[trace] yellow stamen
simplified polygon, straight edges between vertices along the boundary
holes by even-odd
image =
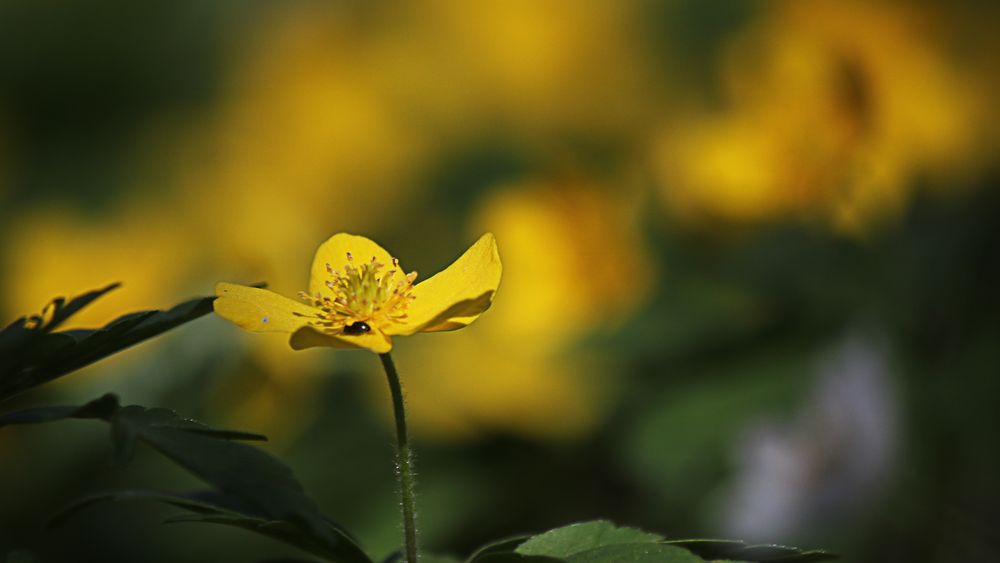
[[[363,262],[357,267],[353,266],[355,256],[350,252],[346,252],[347,262],[342,273],[326,263],[326,271],[331,277],[324,284],[332,292],[332,296],[323,296],[318,292],[314,297],[300,291],[300,297],[320,311],[310,324],[330,333],[342,333],[345,328],[356,323],[365,323],[375,331],[394,323],[403,323],[407,317],[406,308],[415,297],[411,292],[418,272],[402,275],[397,258],[392,258],[392,269],[382,273],[383,266],[374,255],[369,262]]]

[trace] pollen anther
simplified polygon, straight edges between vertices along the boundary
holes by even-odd
[[[317,292],[314,297],[300,291],[300,297],[319,310],[310,324],[327,332],[345,334],[363,334],[354,329],[360,326],[368,326],[374,331],[396,323],[403,323],[407,318],[406,309],[415,296],[411,294],[418,272],[413,272],[404,275],[396,258],[391,259],[392,268],[383,272],[384,264],[380,263],[375,255],[370,260],[357,266],[346,264],[342,272],[325,263],[330,278],[323,283],[332,294],[324,296]],[[347,261],[353,263],[353,253],[346,252]]]

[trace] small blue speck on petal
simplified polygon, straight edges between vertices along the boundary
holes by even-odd
[[[265,324],[269,322],[269,318],[268,316],[264,316],[262,319],[262,323],[266,323]]]

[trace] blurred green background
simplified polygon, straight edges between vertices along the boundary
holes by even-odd
[[[1000,550],[1000,448],[997,444],[1000,349],[1000,207],[997,8],[990,2],[541,0],[370,2],[356,1],[0,0],[0,310],[5,323],[50,301],[122,280],[125,286],[82,313],[76,324],[95,327],[129,311],[165,306],[211,292],[215,281],[266,282],[288,296],[305,287],[311,253],[335,231],[364,233],[425,277],[444,267],[487,229],[497,234],[505,275],[493,309],[465,331],[403,338],[394,352],[406,386],[417,443],[422,541],[432,551],[465,554],[486,540],[601,516],[678,537],[724,537],[829,548],[850,561],[993,561]],[[127,403],[169,407],[209,423],[264,433],[327,513],[357,534],[370,553],[387,556],[399,542],[387,393],[375,358],[363,352],[292,351],[280,336],[248,334],[208,317],[5,406],[81,401],[113,390]],[[293,552],[249,533],[193,524],[157,525],[169,510],[139,505],[101,505],[54,529],[44,529],[48,514],[80,495],[113,487],[189,489],[195,482],[147,449],[125,467],[111,467],[106,429],[97,422],[0,429],[0,561],[246,561]]]

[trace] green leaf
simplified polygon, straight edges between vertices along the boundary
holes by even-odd
[[[52,516],[49,523],[50,528],[59,525],[79,512],[101,502],[160,502],[198,513],[229,513],[230,509],[223,507],[220,501],[221,496],[211,491],[205,491],[189,493],[179,493],[143,490],[120,490],[95,493],[79,499],[68,505]]]
[[[794,547],[775,545],[749,545],[742,541],[707,539],[689,539],[685,540],[670,540],[663,543],[684,548],[707,560],[734,560],[757,563],[807,563],[837,559],[836,555],[820,550],[804,550]]]
[[[270,520],[241,512],[233,498],[211,491],[203,491],[186,494],[143,490],[127,490],[99,493],[83,498],[64,509],[52,519],[52,525],[62,522],[79,511],[96,503],[106,501],[145,501],[162,502],[191,512],[169,518],[164,523],[206,522],[237,527],[258,533],[297,547],[326,560],[346,563],[355,562],[371,562],[366,558],[360,559],[353,556],[344,549],[342,543],[353,544],[353,540],[342,533],[331,523],[327,524],[332,534],[338,536],[340,541],[332,544],[322,538],[291,522]]]
[[[169,493],[131,492],[104,494],[84,499],[66,511],[72,512],[99,500],[154,500],[168,503],[199,514],[174,521],[201,521],[240,527],[290,543],[314,554],[342,563],[372,563],[349,534],[322,514],[316,504],[308,497],[288,467],[265,451],[231,440],[238,439],[267,439],[257,434],[212,428],[193,420],[181,418],[171,410],[129,406],[114,409],[109,415],[106,397],[79,408],[63,407],[25,411],[4,417],[12,420],[43,419],[49,420],[69,416],[100,418],[109,421],[117,460],[129,459],[137,441],[143,441],[218,491],[212,499],[203,494],[196,498]]]
[[[340,541],[332,544],[325,538],[319,537],[290,522],[269,520],[238,514],[190,514],[168,518],[164,523],[213,523],[241,528],[258,533],[297,547],[327,560],[344,563],[358,561],[371,562],[366,556],[346,553]],[[333,533],[339,533],[333,528]]]
[[[577,553],[566,558],[567,563],[704,563],[703,559],[684,549],[668,545],[653,543],[632,543],[628,544],[606,545]]]
[[[509,538],[488,544],[478,550],[468,559],[468,563],[642,563],[649,562],[704,563],[707,559],[720,563],[724,560],[757,563],[807,563],[837,558],[825,551],[806,551],[791,547],[772,545],[748,545],[742,541],[705,539],[665,540],[659,535],[632,528],[616,526],[610,522],[601,520],[570,525],[528,538],[522,537]]]
[[[510,553],[532,536],[526,535],[522,535],[503,539],[492,542],[485,545],[476,550],[467,560],[470,563],[480,561],[484,556],[501,553]]]
[[[232,440],[267,440],[263,435],[239,431],[215,429],[193,420],[180,417],[172,410],[134,406],[119,407],[117,397],[110,394],[84,405],[35,408],[0,416],[0,425],[34,423],[70,418],[97,418],[109,422],[118,460],[129,459],[138,440],[146,443],[213,487],[214,491],[186,494],[146,491],[121,491],[87,496],[62,511],[53,520],[58,522],[99,501],[114,500],[137,500],[163,502],[194,513],[171,520],[171,522],[208,522],[240,527],[292,544],[311,553],[339,563],[372,563],[349,534],[322,514],[316,504],[307,496],[289,468],[265,451]]]
[[[569,525],[530,538],[515,549],[516,553],[524,555],[538,555],[564,557],[595,548],[618,544],[653,543],[663,539],[661,536],[633,528],[617,527],[609,521],[600,520]]]
[[[135,438],[145,438],[148,442],[150,437],[175,433],[187,433],[207,436],[224,440],[238,440],[267,441],[266,436],[247,432],[212,428],[194,420],[182,418],[174,411],[160,408],[148,408],[134,405],[124,407],[116,411],[111,419],[113,439],[120,459],[126,459],[130,456],[121,456],[122,452],[133,448]]]
[[[120,287],[121,282],[115,282],[103,288],[90,291],[74,298],[69,302],[64,304],[65,299],[61,297],[54,299],[50,304],[53,309],[51,316],[48,322],[44,324],[44,330],[50,332],[56,328],[77,312],[107,293]]]
[[[52,332],[76,312],[118,286],[114,284],[85,294],[65,303],[63,298],[54,299],[43,313],[29,318],[23,317],[15,321],[0,332],[0,401],[9,399],[27,390],[58,378],[211,312],[214,296],[194,299],[180,304],[166,311],[143,311],[122,316],[100,329],[86,329]]]
[[[522,555],[515,552],[507,552],[505,553],[496,553],[488,554],[478,557],[473,561],[476,563],[566,563],[566,559],[540,555]]]
[[[29,424],[47,422],[71,418],[89,419],[96,418],[108,420],[119,407],[118,398],[113,394],[107,394],[82,406],[54,406],[33,408],[0,415],[0,427],[11,424]]]
[[[190,428],[191,421],[183,421],[170,411],[133,406],[121,409],[111,420],[113,432],[119,447],[129,448],[132,441],[139,438],[224,494],[246,503],[256,515],[268,520],[277,520],[298,523],[333,544],[341,540],[328,531],[329,523],[312,500],[305,495],[301,486],[288,467],[266,452],[240,443],[219,439],[202,428]]]

